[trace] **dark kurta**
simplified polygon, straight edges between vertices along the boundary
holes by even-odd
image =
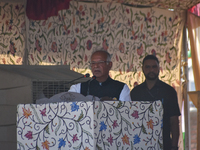
[[[170,117],[175,116],[181,116],[178,104],[177,95],[177,94],[173,87],[172,87],[165,83],[160,80],[158,80],[155,86],[150,90],[147,87],[146,82],[144,82],[141,84],[132,89],[131,93],[131,100],[134,101],[150,101],[161,100],[163,103],[164,108],[163,125],[163,140],[164,150],[169,150],[171,146],[170,129]]]

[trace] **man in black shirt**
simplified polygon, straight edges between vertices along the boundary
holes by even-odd
[[[159,68],[159,62],[156,56],[152,55],[147,55],[143,60],[143,64],[142,69],[146,79],[143,83],[139,85],[132,89],[131,93],[130,93],[132,102],[133,101],[150,101],[161,100],[163,104],[164,109],[163,122],[163,140],[164,150],[178,150],[179,129],[179,121],[178,117],[181,115],[180,112],[178,104],[177,95],[177,94],[173,87],[161,81],[158,77],[160,69]]]

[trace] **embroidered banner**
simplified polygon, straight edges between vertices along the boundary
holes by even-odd
[[[163,149],[162,132],[163,121],[162,120],[163,110],[161,101],[149,102],[132,102],[110,101],[100,102],[99,100],[94,102],[66,102],[43,104],[19,104],[17,108],[17,150],[40,149],[44,149],[48,150],[55,149],[64,149],[91,150],[100,149],[104,150],[129,149],[151,149],[158,150]]]

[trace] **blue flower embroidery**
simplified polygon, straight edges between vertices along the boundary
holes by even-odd
[[[161,128],[163,128],[163,118],[161,121],[162,123],[161,124]]]
[[[75,104],[77,103],[75,102],[74,102],[70,105],[71,107],[71,112],[76,111],[77,110],[78,112],[79,106]]]
[[[102,130],[106,131],[107,127],[107,126],[103,121],[99,124],[101,125],[100,130],[101,132]]]
[[[59,140],[59,144],[58,148],[61,148],[62,146],[65,147],[66,143],[67,142],[63,140],[65,139],[61,138]]]
[[[134,142],[133,140],[134,144],[132,145],[134,145],[141,142],[140,141],[141,138],[136,134],[133,138],[134,138]]]

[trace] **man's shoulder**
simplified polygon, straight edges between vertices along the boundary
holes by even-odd
[[[175,90],[173,87],[166,83],[160,80],[159,81],[159,86],[167,89]]]
[[[142,83],[136,86],[131,90],[134,90],[143,89],[145,86],[145,82]]]
[[[126,84],[122,82],[117,80],[111,79],[112,81],[113,82],[117,84],[125,85]]]

